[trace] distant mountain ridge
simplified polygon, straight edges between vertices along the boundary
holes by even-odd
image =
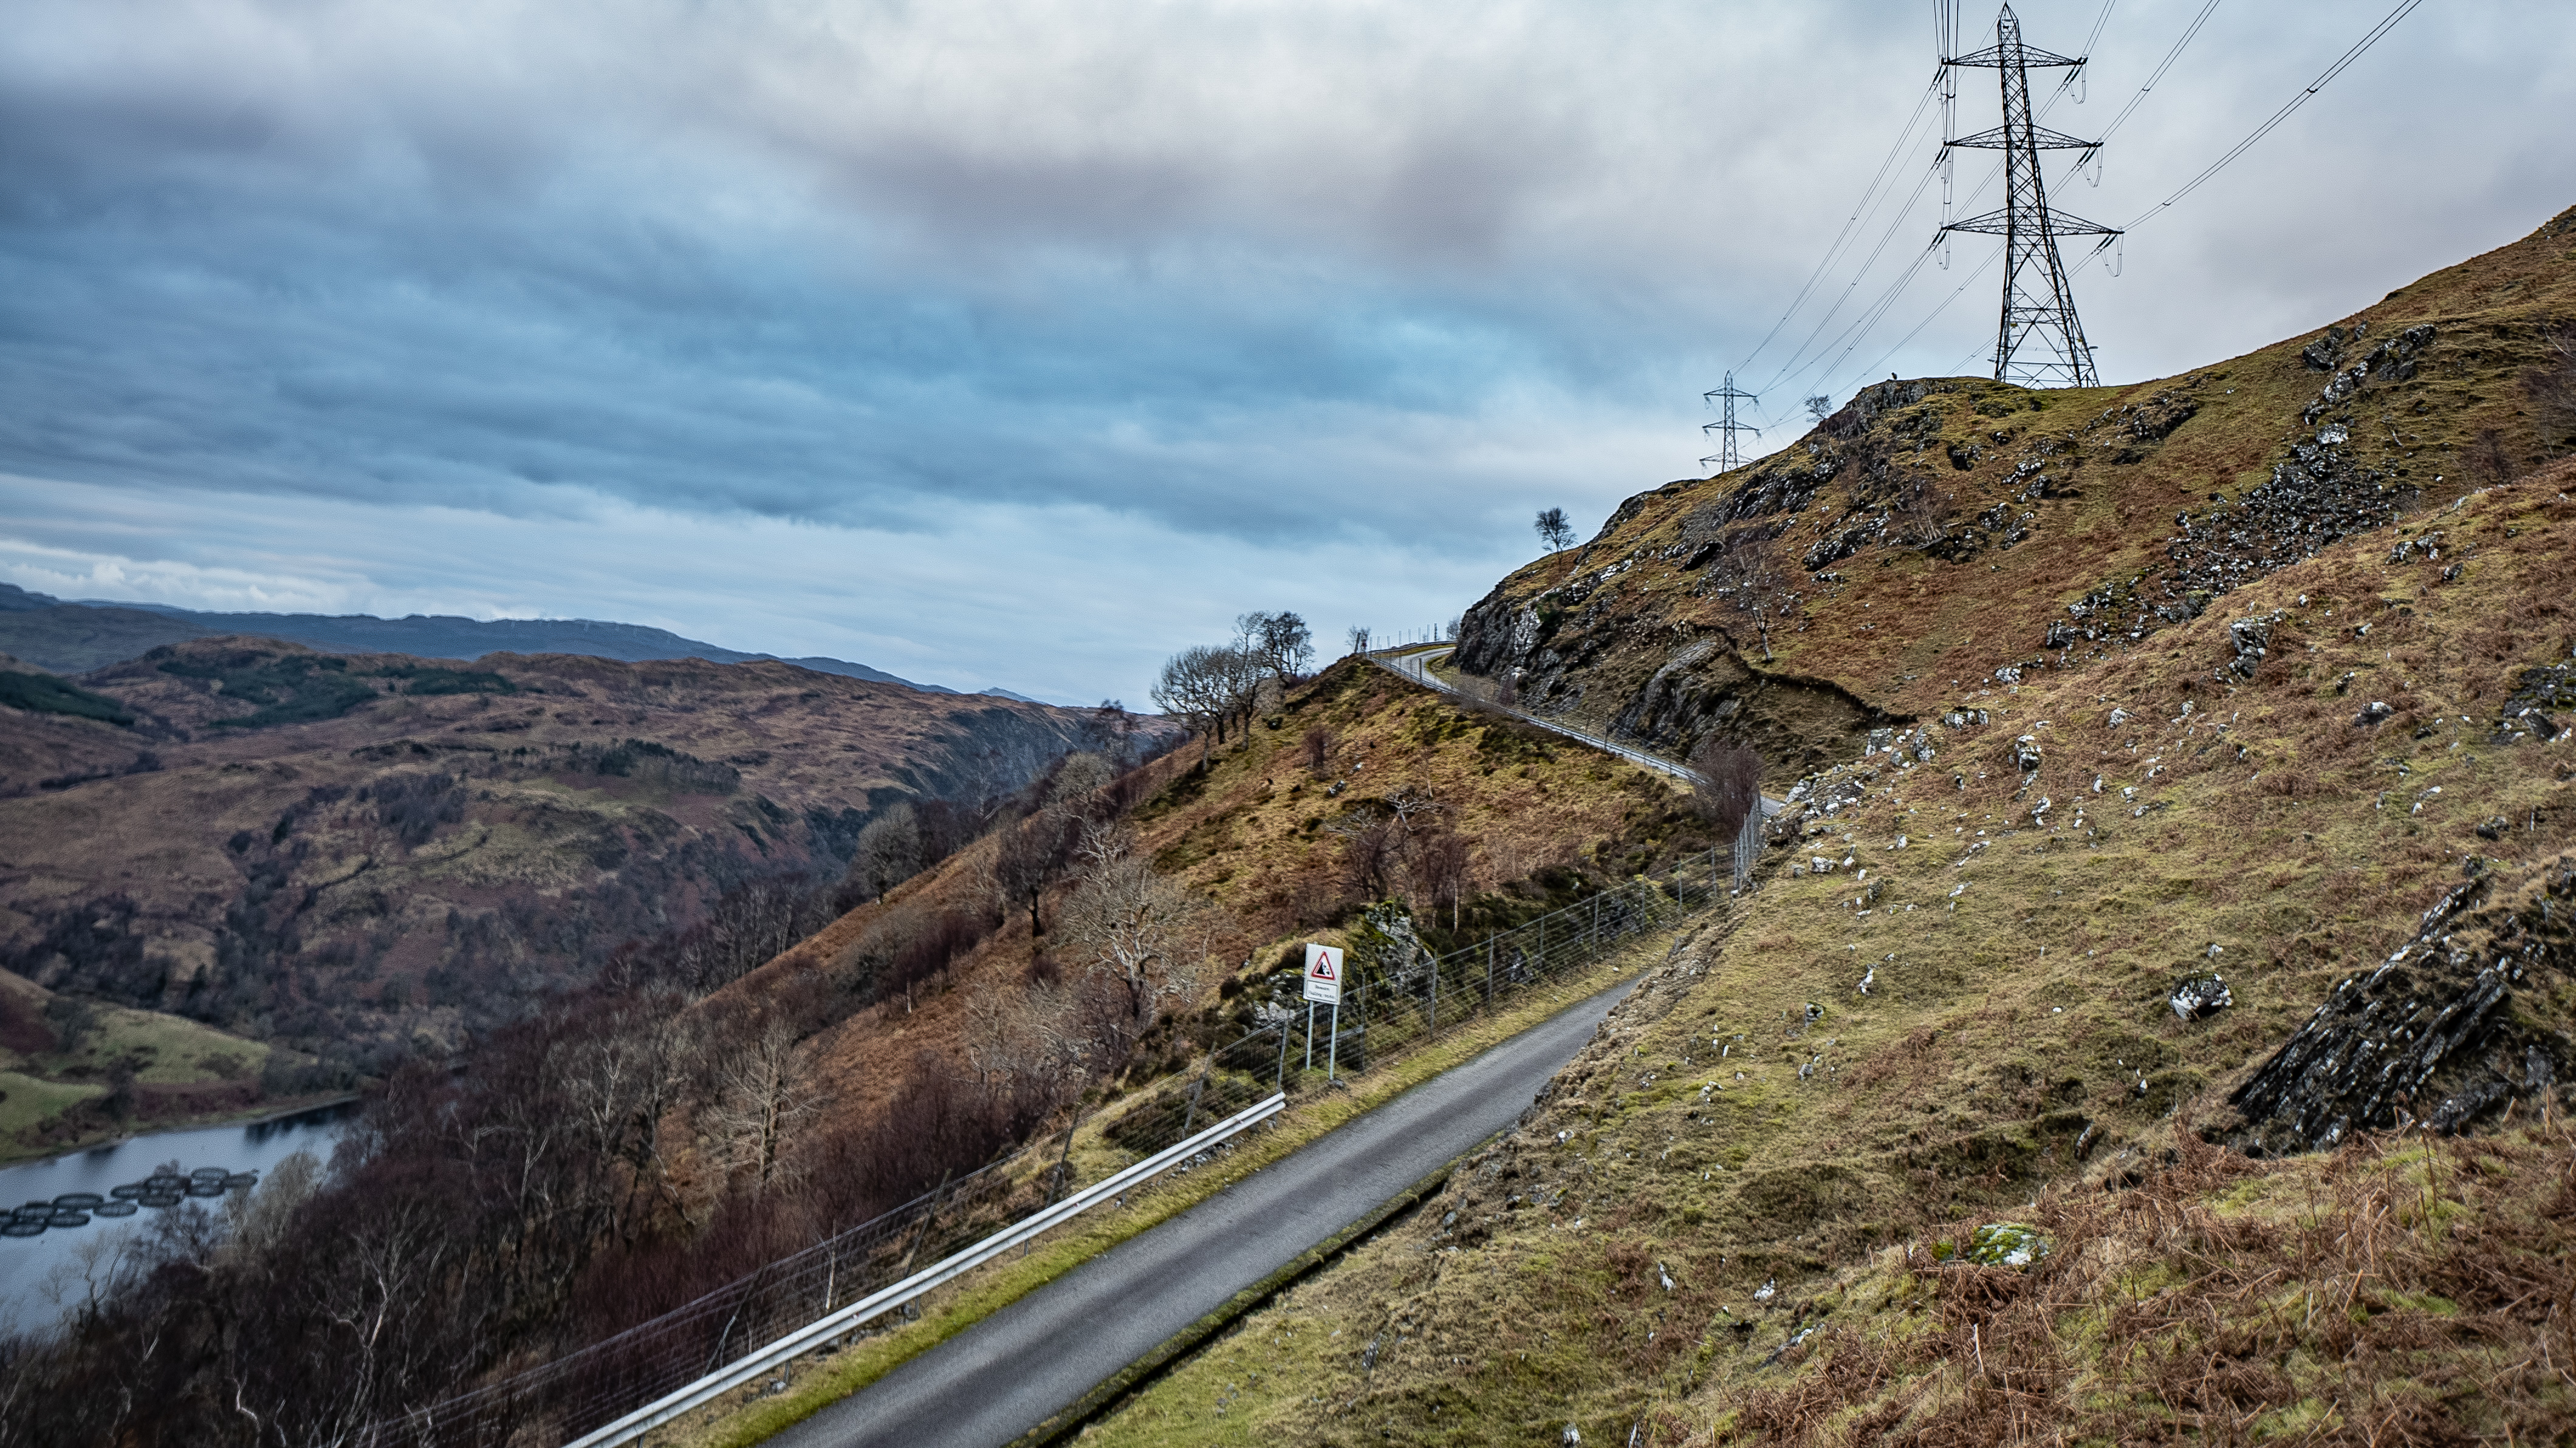
[[[129,659],[162,644],[226,634],[247,634],[278,638],[333,652],[398,653],[419,657],[471,660],[493,652],[570,654],[636,662],[694,657],[721,664],[773,659],[817,672],[897,685],[932,694],[963,694],[949,686],[921,683],[863,664],[821,656],[792,658],[728,649],[650,626],[586,619],[480,619],[416,614],[394,620],[372,616],[199,611],[154,603],[87,600],[69,602],[0,583],[0,649],[39,667],[61,673],[80,673]],[[992,688],[980,692],[1024,702],[1040,702],[1006,689]]]

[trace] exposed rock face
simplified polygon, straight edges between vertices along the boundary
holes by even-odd
[[[2284,1047],[2231,1098],[2244,1118],[2227,1142],[2253,1154],[2327,1149],[2355,1131],[2421,1125],[2443,1133],[2458,1131],[2518,1100],[2559,1096],[2576,1052],[2569,1005],[2576,990],[2576,858],[2563,856],[2506,884],[2487,876],[2464,884],[2427,911],[2418,935],[2369,975],[2347,978]]]

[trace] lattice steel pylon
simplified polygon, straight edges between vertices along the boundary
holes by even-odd
[[[2047,203],[2039,153],[2067,148],[2092,153],[2100,146],[2037,125],[2033,119],[2027,70],[2083,66],[2087,58],[2069,58],[2023,44],[2016,14],[2006,5],[1999,15],[1996,45],[1965,56],[1942,58],[1944,67],[1993,68],[2000,72],[2003,124],[1994,129],[1945,141],[1945,148],[2003,150],[2008,203],[1999,210],[1943,226],[1942,231],[2002,235],[2005,239],[2001,315],[1995,357],[1995,379],[2029,385],[2096,386],[2098,381],[2058,247],[2058,237],[2074,235],[2117,236],[2121,231],[2051,209]],[[2044,352],[2048,360],[2031,360],[2024,352]]]
[[[1704,393],[1704,400],[1722,407],[1722,420],[1702,425],[1704,434],[1716,433],[1720,440],[1718,453],[1699,459],[1703,466],[1712,466],[1718,475],[1742,466],[1743,460],[1736,440],[1738,432],[1750,432],[1759,437],[1761,429],[1738,421],[1735,403],[1740,399],[1758,401],[1758,395],[1737,388],[1729,371],[1721,388]]]

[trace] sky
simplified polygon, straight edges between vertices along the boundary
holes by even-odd
[[[844,657],[934,683],[1142,706],[1159,661],[1254,609],[1296,609],[1335,654],[1352,624],[1389,636],[1438,628],[1537,552],[1533,513],[1563,505],[1587,536],[1626,495],[1706,471],[1705,392],[1729,374],[1759,392],[1757,453],[1803,432],[1801,400],[1887,377],[1985,372],[1997,281],[1980,240],[1918,267],[1939,220],[1932,4],[1615,0],[832,3],[828,0],[16,0],[0,52],[0,579],[49,594],[210,609],[615,618],[751,651]],[[2164,376],[2322,326],[2422,274],[2518,238],[2576,200],[2576,5],[2430,0],[2255,148],[2169,209],[2157,205],[2315,79],[2397,0],[2223,0],[2153,90],[2139,89],[2209,0],[2027,0],[2017,9],[2030,43],[2093,58],[2078,90],[2039,80],[2051,128],[2108,139],[2098,171],[2050,170],[2058,207],[2136,232],[2074,283],[2105,382]],[[1958,131],[1996,124],[1993,71],[1962,78]],[[1996,205],[1982,154],[1956,166],[1957,213]],[[1969,4],[1962,25],[1982,44],[1995,16]],[[1886,200],[1849,222],[1883,165]]]

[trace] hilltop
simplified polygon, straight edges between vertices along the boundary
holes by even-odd
[[[1470,674],[1514,682],[1521,703],[1678,750],[1713,728],[1763,748],[1783,786],[1815,766],[1857,756],[1866,730],[1902,720],[1925,721],[2018,684],[2125,655],[2270,571],[2576,448],[2576,397],[2568,393],[2565,327],[2576,312],[2576,209],[2520,241],[2430,276],[2314,333],[2175,377],[2107,388],[2031,391],[1977,378],[1873,384],[1783,452],[1724,476],[1675,482],[1625,501],[1591,542],[1516,570],[1464,616],[1458,662]]]
[[[453,616],[410,615],[396,620],[371,616],[199,611],[152,603],[69,602],[0,583],[0,648],[50,672],[76,674],[126,661],[166,644],[231,634],[273,638],[337,653],[399,653],[418,657],[471,661],[493,653],[581,655],[632,662],[696,659],[717,663],[784,662],[809,670],[937,693],[960,692],[942,685],[918,683],[867,665],[821,656],[793,658],[728,649],[649,626],[584,619],[475,619]],[[1025,697],[997,687],[983,692],[1014,699]]]

